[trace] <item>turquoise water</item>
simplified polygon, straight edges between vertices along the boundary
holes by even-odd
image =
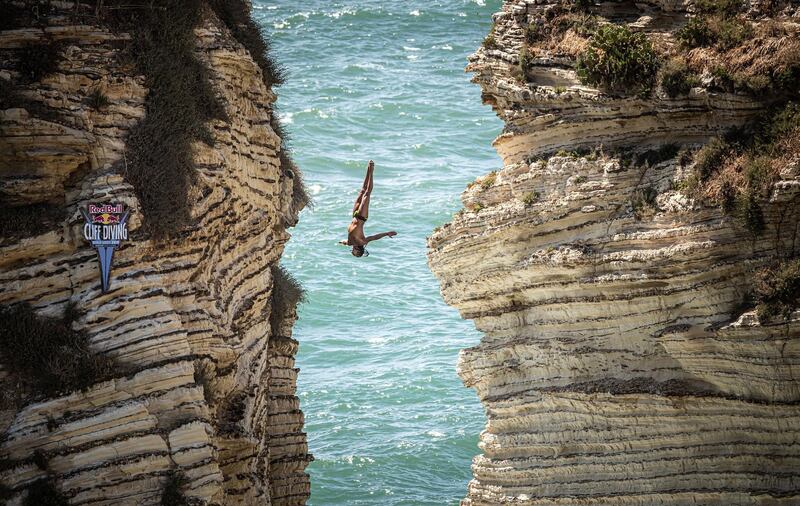
[[[499,120],[481,103],[479,89],[463,71],[466,56],[481,43],[501,2],[471,0],[425,1],[268,2],[255,0],[255,16],[272,36],[274,52],[289,72],[288,82],[279,89],[279,108],[292,140],[295,156],[305,175],[317,207],[304,211],[284,255],[284,263],[308,289],[308,302],[302,306],[294,334],[301,344],[296,364],[301,368],[298,391],[305,414],[310,447],[317,460],[308,468],[312,482],[311,505],[397,505],[456,504],[464,495],[484,416],[474,392],[464,387],[454,372],[459,349],[478,343],[479,333],[441,300],[436,281],[426,266],[425,237],[460,208],[458,196],[470,180],[501,165],[490,143],[502,128]],[[371,257],[357,259],[336,242],[345,237],[350,212],[370,157],[377,163],[367,234],[394,229],[400,235],[370,244]]]

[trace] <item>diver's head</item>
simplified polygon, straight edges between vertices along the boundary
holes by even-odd
[[[355,257],[369,256],[369,254],[365,248],[364,246],[358,245],[353,245],[351,252]]]

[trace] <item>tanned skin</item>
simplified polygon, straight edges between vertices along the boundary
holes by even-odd
[[[367,171],[362,187],[355,202],[351,216],[353,216],[348,228],[348,239],[339,242],[342,244],[352,246],[352,254],[357,257],[363,256],[365,251],[365,246],[372,241],[378,240],[384,237],[393,237],[398,234],[394,231],[384,232],[370,236],[366,236],[364,232],[364,224],[369,216],[369,206],[371,194],[373,187],[374,162],[371,159],[368,164]]]

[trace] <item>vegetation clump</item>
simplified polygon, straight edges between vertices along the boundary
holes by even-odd
[[[527,82],[528,78],[528,72],[531,66],[531,56],[529,50],[527,46],[523,45],[520,50],[519,57],[519,76],[522,80]]]
[[[175,234],[191,223],[188,191],[195,177],[192,143],[198,140],[213,145],[213,138],[205,123],[213,118],[225,118],[224,110],[211,87],[208,70],[195,56],[194,27],[200,23],[203,10],[201,0],[161,0],[150,8],[144,7],[119,10],[117,22],[134,31],[132,50],[139,70],[146,78],[146,84],[149,89],[145,105],[146,115],[130,132],[127,141],[126,164],[127,179],[132,183],[142,207],[145,228],[155,239],[164,239]]]
[[[41,479],[31,484],[28,488],[28,494],[23,502],[23,506],[68,506],[69,503],[67,499],[55,486],[52,479]]]
[[[659,80],[661,87],[668,96],[672,98],[688,94],[692,88],[699,85],[700,81],[688,67],[682,59],[675,58],[670,60],[663,65],[659,72]]]
[[[726,141],[719,137],[714,137],[694,155],[695,167],[695,172],[701,182],[705,182],[721,165],[728,156],[731,151],[731,147]]]
[[[765,225],[764,213],[761,207],[779,176],[780,169],[800,152],[800,105],[788,102],[784,107],[770,113],[745,128],[732,130],[725,138],[714,138],[694,155],[693,182],[688,185],[691,193],[698,197],[703,197],[720,206],[723,211],[734,216],[740,224],[754,236],[762,235]]]
[[[797,305],[800,294],[800,259],[787,260],[761,270],[756,275],[754,290],[757,303],[756,309],[759,320],[765,322],[772,318],[780,316],[786,318]]]
[[[22,48],[19,53],[19,62],[17,68],[22,78],[26,82],[38,82],[44,77],[57,71],[59,63],[62,58],[62,54],[64,48],[62,42],[51,41],[42,43],[29,45]]]
[[[298,304],[305,301],[305,291],[300,283],[282,265],[277,265],[272,267],[273,285],[273,289],[271,299],[270,323],[272,335],[279,335],[281,327],[286,318],[290,316]]]
[[[250,2],[243,0],[209,0],[210,6],[216,14],[225,24],[234,36],[248,51],[253,59],[262,70],[263,79],[267,87],[279,86],[285,82],[285,72],[275,60],[270,56],[270,41],[252,17]]]
[[[92,352],[87,334],[72,329],[71,311],[67,311],[63,319],[40,316],[27,302],[8,306],[0,306],[0,356],[5,370],[27,390],[31,390],[36,394],[54,396],[66,391],[83,389],[112,376],[116,368],[115,362],[110,357]]]
[[[495,184],[497,175],[496,171],[493,171],[490,173],[481,180],[480,185],[482,190],[486,190],[491,187]]]
[[[577,63],[577,74],[582,83],[600,87],[612,91],[635,91],[644,95],[651,90],[659,65],[659,58],[645,34],[633,32],[626,26],[608,25],[598,29],[585,52],[579,56]]]
[[[755,34],[753,28],[749,22],[737,16],[744,9],[744,2],[737,0],[699,0],[694,3],[697,15],[689,20],[676,34],[677,39],[684,48],[688,49],[700,47],[714,47],[721,51],[726,51],[741,45]]]
[[[486,49],[498,49],[497,41],[495,35],[496,29],[496,25],[497,24],[493,23],[489,32],[482,42],[482,46]]]
[[[652,213],[657,207],[657,201],[658,191],[652,186],[647,186],[635,190],[631,199],[631,208],[636,219],[640,219]]]
[[[284,174],[291,178],[293,183],[292,200],[292,213],[299,213],[304,207],[313,207],[313,201],[306,187],[303,174],[299,167],[295,164],[286,148],[282,148],[279,156],[281,168]]]
[[[734,16],[742,11],[744,7],[744,2],[741,0],[695,0],[694,6],[697,11],[702,14],[719,14],[726,17],[730,17]]]
[[[161,506],[189,506],[190,504],[184,492],[184,488],[189,482],[185,475],[179,472],[169,472],[162,494],[161,501]]]
[[[8,206],[0,205],[0,242],[14,241],[22,238],[35,236],[43,234],[56,228],[66,217],[65,209],[61,206],[46,204],[33,204],[20,206]]]
[[[531,206],[535,203],[539,201],[540,197],[540,193],[536,191],[532,191],[527,193],[523,196],[521,200],[523,204],[527,207]]]
[[[110,105],[110,101],[106,95],[99,89],[95,89],[84,99],[84,103],[91,108],[97,110],[101,110],[106,108]]]
[[[661,146],[655,149],[650,149],[636,155],[635,164],[638,166],[642,166],[646,165],[651,167],[663,162],[674,158],[678,155],[680,148],[678,144],[670,143]]]

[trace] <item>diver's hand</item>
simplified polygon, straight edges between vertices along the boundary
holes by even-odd
[[[390,231],[386,233],[387,236],[391,238],[397,235],[397,232],[393,231]]]
[[[374,162],[373,160],[369,160],[368,164],[368,168],[372,169],[373,167],[374,169]]]

